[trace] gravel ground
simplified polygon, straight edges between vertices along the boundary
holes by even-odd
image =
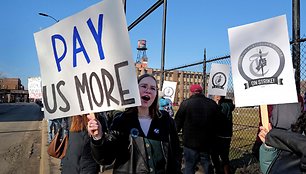
[[[231,164],[233,173],[238,174],[260,174],[261,172],[260,173],[259,161],[251,154],[245,154],[242,158],[236,159],[231,161]]]

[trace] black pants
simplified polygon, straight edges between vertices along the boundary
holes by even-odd
[[[217,137],[212,154],[211,156],[214,167],[217,173],[222,169],[224,165],[229,165],[229,152],[231,140],[231,138],[229,138]],[[220,159],[222,161],[220,163]],[[222,162],[222,165],[221,167],[221,163]]]

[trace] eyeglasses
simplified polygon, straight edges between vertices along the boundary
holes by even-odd
[[[157,87],[155,86],[151,86],[147,84],[139,84],[139,87],[144,90],[147,91],[145,90],[155,91],[153,92],[157,91]]]

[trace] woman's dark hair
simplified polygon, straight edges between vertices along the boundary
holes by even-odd
[[[298,118],[296,122],[296,123],[291,125],[291,128],[293,132],[304,133],[302,132],[306,133],[306,112],[302,112],[300,116]]]
[[[152,104],[149,108],[149,113],[152,118],[159,117],[161,113],[159,112],[158,99],[158,87],[156,90],[156,96]],[[156,82],[156,86],[157,84],[156,78],[153,75],[149,74],[144,74],[138,77],[138,85],[139,83],[139,82],[143,79],[147,77],[151,77]],[[137,107],[131,107],[133,108],[129,108],[128,107],[127,112],[136,112],[138,113]]]

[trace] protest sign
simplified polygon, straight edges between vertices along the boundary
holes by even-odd
[[[228,84],[228,80],[230,69],[229,65],[221,64],[217,64],[213,63],[211,66],[210,75],[208,85],[208,95],[215,95],[226,96],[227,92]]]
[[[41,82],[41,78],[39,77],[29,77],[28,80],[28,88],[29,98],[32,99],[42,99],[42,93]]]
[[[112,0],[105,0],[61,21],[50,27],[34,34],[35,42],[40,65],[43,94],[43,100],[45,108],[45,117],[48,119],[109,110],[118,109],[140,105],[140,100],[137,79],[131,49],[122,1]]]
[[[235,96],[235,103],[238,107],[270,104],[293,103],[297,102],[297,95],[293,70],[292,60],[291,56],[286,18],[286,16],[282,15],[277,17],[237,27],[231,28],[228,30],[231,54],[231,62]]]
[[[163,89],[162,89],[164,96],[164,97],[170,99],[173,103],[174,101],[176,90],[176,88],[177,82],[168,81],[164,81],[163,85]]]

